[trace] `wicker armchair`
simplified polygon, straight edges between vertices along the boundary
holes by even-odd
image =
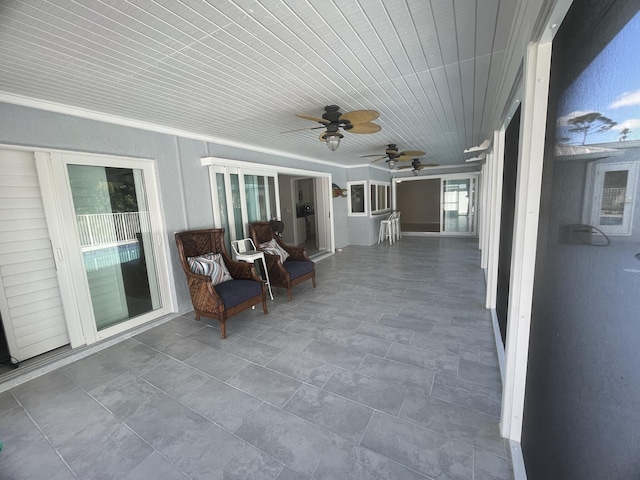
[[[192,302],[198,321],[202,315],[220,321],[221,338],[226,338],[226,328],[225,323],[228,318],[262,302],[264,314],[268,313],[266,298],[265,284],[257,274],[252,264],[239,262],[232,260],[227,253],[224,243],[224,228],[186,231],[176,233],[175,238],[181,263],[187,279]],[[188,258],[201,256],[210,253],[220,253],[232,279],[214,286],[210,276],[194,273],[189,264]]]
[[[286,245],[274,232],[269,222],[257,222],[250,224],[250,235],[258,249],[264,251],[270,280],[271,286],[283,287],[287,289],[288,297],[289,302],[292,298],[292,287],[305,281],[311,279],[314,288],[316,287],[315,268],[315,264],[309,258],[304,248]],[[274,239],[278,246],[288,253],[289,257],[283,262],[279,256],[264,249],[261,245]]]

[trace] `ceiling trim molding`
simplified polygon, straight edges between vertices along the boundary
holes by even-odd
[[[210,136],[132,119],[67,105],[0,91],[0,102],[82,118],[116,125],[128,127],[190,139],[227,146],[264,154],[305,161],[312,163],[341,168],[350,168],[340,164],[271,149],[262,148],[239,142],[230,141]]]

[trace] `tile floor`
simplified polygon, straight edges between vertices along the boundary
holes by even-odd
[[[513,479],[507,444],[498,434],[501,384],[490,318],[483,306],[484,285],[476,239],[405,237],[395,245],[351,246],[317,264],[318,287],[314,290],[308,282],[295,288],[292,302],[287,304],[284,290],[278,288],[267,317],[260,310],[248,311],[228,321],[229,338],[221,341],[216,323],[195,321],[191,312],[0,394],[0,439],[5,443],[0,458],[0,479],[265,479],[292,480]]]

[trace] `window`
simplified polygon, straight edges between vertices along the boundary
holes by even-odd
[[[586,207],[583,216],[583,222],[595,226],[608,235],[629,235],[632,231],[632,222],[636,191],[638,166],[640,162],[625,162],[623,163],[596,163],[589,165],[587,172],[587,182],[585,203]]]
[[[391,209],[391,187],[390,183],[384,182],[371,181],[370,188],[370,195],[371,215],[379,214],[389,212]]]
[[[356,182],[347,182],[349,214],[349,216],[366,216],[368,211],[366,188],[366,181],[358,181]]]

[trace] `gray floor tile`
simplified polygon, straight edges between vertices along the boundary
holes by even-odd
[[[125,419],[134,414],[145,409],[149,403],[158,397],[164,395],[162,391],[141,378],[128,372],[113,380],[97,387],[93,389],[89,392],[99,403],[116,416],[121,419]]]
[[[236,373],[250,363],[248,361],[220,350],[211,349],[207,349],[188,358],[185,363],[218,379],[224,381]]]
[[[55,370],[51,372],[28,381],[23,384],[16,387],[11,390],[13,394],[23,406],[28,407],[37,403],[44,402],[49,402],[59,396],[77,387],[61,370]]]
[[[245,421],[235,433],[241,438],[254,445],[261,450],[271,455],[295,471],[306,475],[311,476],[323,455],[331,445],[333,437],[330,433],[296,416],[266,404],[264,404],[244,420]]]
[[[413,331],[389,326],[364,323],[362,323],[356,332],[361,334],[383,339],[389,341],[409,345],[415,334]]]
[[[165,362],[140,377],[164,392],[174,397],[181,395],[193,390],[208,380],[210,376],[191,366],[176,360],[172,360],[169,362]]]
[[[194,390],[177,397],[180,401],[197,412],[232,432],[241,424],[244,417],[261,405],[263,401],[215,379],[211,379]]]
[[[360,447],[351,443],[338,440],[331,447],[321,461],[314,474],[313,478],[317,480],[408,480],[425,480],[425,477],[369,449]]]
[[[495,388],[488,387],[446,375],[440,374],[436,374],[431,394],[433,397],[482,412],[496,417],[500,417],[501,392]]]
[[[192,430],[185,433],[182,441],[171,446],[166,449],[168,459],[191,479],[196,480],[239,480],[243,479],[262,480],[275,480],[284,466],[272,457],[217,426],[213,425],[209,430]]]
[[[406,391],[396,384],[368,377],[340,369],[336,371],[326,384],[324,389],[362,404],[394,415],[398,414]]]
[[[386,355],[387,359],[396,361],[428,369],[432,371],[441,372],[457,376],[458,372],[459,357],[456,355],[440,353],[433,350],[429,350],[398,344],[393,344]]]
[[[221,339],[221,332],[219,326],[207,326],[188,335],[188,338],[204,344],[215,349],[221,349],[238,339],[241,337],[229,333],[225,339]]]
[[[0,459],[0,473],[3,478],[14,480],[41,479],[44,471],[49,478],[61,480],[71,480],[76,478],[30,418],[22,408],[15,408],[0,415],[0,437],[4,444]]]
[[[474,454],[474,480],[513,480],[514,478],[513,469],[510,462],[506,458],[497,456],[479,449],[475,449]]]
[[[256,337],[255,340],[278,348],[283,351],[299,352],[307,346],[312,340],[312,338],[279,329],[270,328]]]
[[[150,346],[169,356],[182,361],[197,353],[208,349],[207,345],[192,338],[176,334],[172,334],[162,338],[150,344]],[[209,331],[207,330],[201,329],[196,332]]]
[[[310,477],[300,474],[292,470],[287,467],[286,466],[277,478],[277,480],[310,480]]]
[[[329,343],[366,353],[371,353],[380,356],[385,356],[392,342],[358,333],[345,332],[332,329],[325,329],[324,333],[317,338],[322,341]]]
[[[502,381],[499,369],[494,366],[489,366],[479,362],[468,360],[460,357],[459,366],[458,378],[481,384],[487,386],[492,387],[498,390],[501,389]]]
[[[31,409],[30,414],[56,449],[75,473],[81,478],[94,478],[117,479],[122,477],[151,454],[152,449],[128,428],[109,413],[87,394],[79,389],[75,389],[57,398],[55,402],[65,406],[57,409],[45,404],[38,404]]]
[[[411,342],[411,346],[422,349],[436,351],[442,353],[447,353],[459,356],[467,352],[474,353],[478,353],[478,348],[476,345],[472,345],[470,341],[461,341],[453,337],[438,335],[434,336],[428,333],[417,332]]]
[[[428,321],[404,317],[400,317],[392,315],[383,315],[377,325],[384,325],[402,329],[414,331],[415,332],[430,333],[435,323]]]
[[[306,357],[289,353],[285,351],[280,354],[270,362],[268,363],[266,367],[298,380],[321,388],[327,381],[335,371],[337,367]]]
[[[101,384],[111,380],[127,371],[125,368],[109,360],[98,353],[77,361],[62,369],[62,372],[77,385],[85,389],[89,390]]]
[[[285,405],[284,409],[325,429],[355,443],[359,442],[372,414],[372,409],[312,386],[303,385]]]
[[[473,448],[467,445],[403,420],[381,413],[375,412],[361,442],[362,446],[368,448],[428,477],[446,480],[468,480],[473,478]]]
[[[240,321],[235,321],[231,320],[227,322],[226,328],[228,333],[230,333],[252,339],[257,336],[268,328],[266,322],[259,320],[252,320],[244,319]]]
[[[230,378],[227,383],[253,396],[278,407],[282,407],[301,385],[301,382],[276,372],[254,364],[250,364]]]
[[[453,438],[476,446],[504,457],[506,453],[504,439],[500,436],[499,425],[495,417],[429,396],[429,390],[414,388],[410,388],[407,392],[399,416],[429,429]]]
[[[323,326],[338,330],[342,330],[355,331],[363,321],[348,317],[339,312],[325,312],[321,313],[316,313],[308,323]]]
[[[342,317],[359,321],[363,323],[374,324],[379,320],[382,315],[382,312],[374,312],[368,311],[364,312],[353,308],[353,297],[351,296],[348,298],[344,299],[344,306],[335,310],[336,314]],[[359,295],[357,298],[360,299]]]
[[[168,359],[169,357],[142,343],[133,339],[127,339],[103,350],[100,353],[115,363],[138,375],[142,374],[154,368],[160,363]]]
[[[377,315],[381,313],[388,315],[395,316],[400,312],[400,306],[389,305],[382,301],[372,300],[368,300],[358,299],[357,305],[357,309],[361,311],[371,313],[369,314]],[[381,288],[385,289],[387,287],[383,286]]]
[[[218,322],[207,317],[195,322],[192,311],[58,370],[36,378],[0,395],[0,438],[6,443],[0,459],[1,476],[13,479],[42,478],[41,472],[49,472],[49,480],[100,478],[311,480],[444,479],[513,480],[507,444],[497,434],[501,391],[495,341],[488,312],[483,308],[484,277],[479,265],[479,253],[473,240],[407,237],[390,248],[353,246],[317,264],[318,289],[308,283],[295,287],[293,301],[288,303],[285,289],[276,289],[275,301],[269,301],[269,316],[250,309],[230,320],[228,338],[222,341]]]
[[[130,416],[126,419],[125,423],[151,446],[166,456],[177,451],[181,451],[188,447],[189,434],[208,431],[213,425],[211,421],[166,395],[161,395],[149,401],[146,407]]]
[[[9,410],[18,406],[18,403],[14,397],[11,392],[6,391],[1,393],[0,394],[0,415],[8,410]]]
[[[174,466],[159,454],[156,451],[128,473],[122,480],[188,480],[187,476],[181,472]]]
[[[225,352],[230,353],[254,363],[265,365],[282,351],[280,348],[246,338],[241,337],[223,348]]]
[[[365,353],[356,351],[317,340],[313,340],[301,353],[304,355],[326,363],[347,369],[354,370],[360,365],[365,356]]]
[[[367,354],[361,365],[357,368],[356,372],[363,375],[398,384],[408,387],[421,387],[430,386],[433,380],[434,371],[429,369],[419,367]]]

